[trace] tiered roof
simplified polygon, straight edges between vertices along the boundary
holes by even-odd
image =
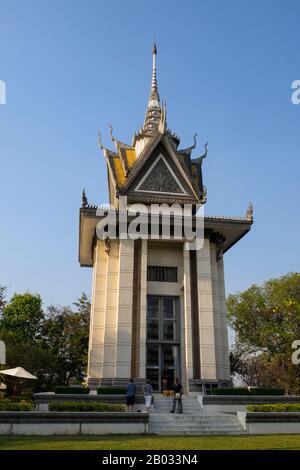
[[[164,141],[168,143],[182,169],[189,180],[191,186],[195,194],[195,202],[199,202],[204,203],[206,199],[206,190],[203,185],[202,176],[202,162],[207,154],[207,146],[203,155],[195,160],[191,158],[192,151],[196,146],[196,135],[195,133],[193,145],[185,149],[178,149],[180,138],[168,129],[166,117],[167,114],[166,103],[161,103],[158,91],[157,79],[156,62],[157,49],[155,43],[152,52],[153,61],[151,87],[145,118],[143,126],[138,133],[134,134],[132,145],[129,145],[118,140],[113,136],[113,131],[111,126],[110,138],[115,145],[115,150],[111,150],[103,146],[101,139],[101,135],[99,133],[99,144],[103,152],[107,162],[109,190],[111,203],[113,198],[124,192],[130,182],[149,155],[149,149],[153,149],[153,144],[164,137]]]

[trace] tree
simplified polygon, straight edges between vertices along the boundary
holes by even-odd
[[[38,380],[25,381],[22,386],[22,390],[32,390],[41,391],[49,389],[53,385],[54,385],[58,377],[57,370],[58,366],[57,359],[51,351],[44,348],[41,344],[35,343],[26,343],[18,341],[15,335],[6,333],[5,340],[7,347],[7,363],[6,368],[13,368],[19,366],[23,367],[38,378]],[[14,385],[15,381],[9,379],[9,377],[2,376],[1,380],[10,385]]]
[[[227,304],[229,323],[236,333],[236,347],[231,356],[231,364],[234,372],[238,373],[247,385],[274,386],[280,386],[293,393],[299,391],[300,381],[300,372],[299,367],[292,364],[291,359],[293,341],[300,338],[300,273],[291,273],[285,276],[267,281],[261,286],[253,285],[245,291],[228,297]]]
[[[0,316],[2,312],[4,307],[5,307],[6,303],[5,299],[6,291],[6,287],[1,285],[0,286]]]
[[[90,302],[87,296],[83,291],[81,297],[76,300],[73,304],[76,308],[76,311],[80,314],[87,324],[89,324],[90,318],[91,303]]]
[[[230,326],[235,330],[237,342],[243,345],[244,350],[248,350],[250,352],[263,351],[270,353],[285,353],[291,350],[291,346],[293,341],[300,338],[300,274],[296,273],[292,273],[277,279],[272,279],[266,282],[261,286],[254,285],[245,291],[228,297],[227,305],[229,322]]]
[[[40,295],[28,293],[22,294],[14,294],[10,302],[5,305],[0,316],[0,335],[4,335],[8,332],[13,333],[14,337],[18,339],[21,342],[32,342],[38,340],[44,315],[42,308],[42,303]]]
[[[22,295],[15,294],[5,306],[4,298],[5,288],[0,291],[3,309],[0,313],[0,338],[5,341],[7,350],[7,367],[12,368],[20,365],[38,377],[38,381],[33,382],[32,387],[40,389],[51,388],[56,384],[68,384],[69,382],[82,381],[85,373],[87,362],[89,320],[90,314],[90,303],[85,293],[73,303],[75,308],[50,306],[45,316],[43,311],[41,297],[37,294],[26,293]]]
[[[87,296],[83,293],[81,297],[74,304],[76,308],[75,312],[69,307],[60,307],[50,306],[43,324],[43,336],[46,347],[54,354],[57,359],[58,367],[58,373],[61,381],[65,384],[76,381],[82,381],[86,370],[87,360],[90,302],[88,301]]]
[[[266,388],[281,388],[290,394],[298,394],[300,389],[300,368],[292,364],[290,353],[286,354],[277,354],[273,355],[266,353],[262,353],[254,355],[243,355],[241,358],[235,350],[230,356],[231,360],[232,371],[240,378],[245,385],[250,386],[254,386]]]

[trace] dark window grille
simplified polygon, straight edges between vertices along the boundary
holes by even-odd
[[[177,282],[177,267],[155,266],[148,266],[147,273],[147,280],[150,282]]]

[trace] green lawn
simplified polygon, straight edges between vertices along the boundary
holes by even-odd
[[[146,436],[141,435],[123,436],[81,437],[83,436],[50,436],[46,437],[38,436],[0,436],[0,450],[107,450],[252,450],[256,449],[271,450],[275,449],[300,450],[300,434],[298,435],[273,435],[251,436],[194,436],[190,437]]]

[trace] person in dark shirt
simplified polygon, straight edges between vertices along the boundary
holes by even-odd
[[[183,387],[182,386],[178,378],[175,378],[174,385],[174,389],[173,387],[174,392],[173,405],[172,410],[169,412],[174,413],[176,410],[176,406],[177,404],[178,413],[183,413],[182,404]]]
[[[133,411],[134,403],[135,403],[136,385],[134,384],[134,380],[131,378],[129,381],[129,382],[126,387],[126,395],[127,411]]]

